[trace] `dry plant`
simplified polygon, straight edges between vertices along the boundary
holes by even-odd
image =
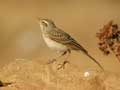
[[[105,25],[104,26],[102,29],[100,29],[99,33],[96,34],[96,36],[99,40],[98,46],[99,44],[99,48],[105,55],[109,55],[112,51],[113,55],[114,53],[115,55],[119,61],[120,63],[120,30],[117,24],[114,24],[113,21],[110,21]]]
[[[0,81],[0,87],[3,87],[13,84],[9,82],[4,82]]]

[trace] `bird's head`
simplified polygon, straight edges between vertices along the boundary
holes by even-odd
[[[49,29],[56,27],[53,21],[49,19],[39,19],[39,22],[41,30],[49,30],[47,29],[51,30]]]

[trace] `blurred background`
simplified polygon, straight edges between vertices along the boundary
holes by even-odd
[[[120,25],[120,0],[0,0],[0,67],[1,67],[7,63],[11,62],[12,60],[21,59],[39,59],[43,61],[47,61],[50,58],[55,57],[58,55],[57,54],[49,49],[45,44],[41,36],[41,33],[37,19],[38,17],[43,18],[49,18],[53,20],[57,26],[67,32],[71,35],[83,46],[88,50],[90,54],[98,60],[102,64],[105,69],[115,72],[120,73],[120,71],[116,68],[120,68],[120,64],[117,60],[114,55],[111,54],[111,55],[107,57],[102,54],[97,47],[96,31],[97,33],[101,27],[109,21],[112,20]],[[72,64],[81,68],[82,69],[89,68],[89,67],[93,68],[97,67],[94,63],[90,61],[90,59],[83,55],[75,52],[73,52],[69,59]]]

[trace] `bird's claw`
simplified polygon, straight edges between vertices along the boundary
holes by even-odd
[[[63,69],[65,69],[65,66],[68,62],[69,64],[69,61],[65,61],[61,64],[57,64],[60,66],[56,69],[58,70]]]

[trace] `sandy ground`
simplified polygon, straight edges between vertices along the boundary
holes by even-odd
[[[47,65],[44,63],[40,63],[40,61],[38,60],[17,60],[10,63],[1,69],[0,74],[0,78],[3,82],[4,83],[11,83],[11,84],[0,88],[0,90],[120,90],[120,76],[116,74],[109,72],[105,71],[105,72],[98,70],[88,70],[82,71],[75,67],[69,64],[68,66],[67,64],[65,69],[57,70],[57,63],[55,63],[51,65]],[[86,74],[87,71],[90,74]]]
[[[119,76],[120,74],[120,64],[114,55],[112,53],[108,56],[104,56],[99,50],[97,44],[97,40],[95,36],[99,29],[111,19],[120,26],[120,10],[119,12],[120,4],[120,0],[90,0],[92,1],[84,0],[27,0],[0,0],[0,79],[4,82],[13,82],[13,84],[0,88],[3,90],[120,90]],[[50,50],[45,44],[42,38],[40,28],[37,19],[38,17],[45,18],[49,18],[53,20],[57,26],[67,32],[72,36],[84,47],[88,50],[90,54],[100,62],[106,71],[104,73],[100,71],[99,67],[95,64],[87,57],[82,54],[83,53],[78,53],[73,51],[68,60],[70,61],[70,65],[67,65],[66,69],[58,71],[55,69],[58,65],[44,65],[48,60],[58,56],[55,52]],[[90,71],[90,77],[85,78],[83,75],[85,71]],[[64,60],[64,57],[59,60],[60,63]]]
[[[38,60],[16,60],[18,61],[14,61],[2,68],[0,72],[0,80],[4,83],[11,83],[9,86],[9,84],[6,86],[0,87],[0,90],[120,90],[120,76],[116,74],[109,72],[105,71],[105,72],[98,70],[90,70],[82,71],[72,65],[66,65],[65,69],[57,70],[57,63],[55,63],[51,65],[47,65],[44,63],[40,63],[40,61]],[[89,74],[89,75],[84,73],[88,72]]]

